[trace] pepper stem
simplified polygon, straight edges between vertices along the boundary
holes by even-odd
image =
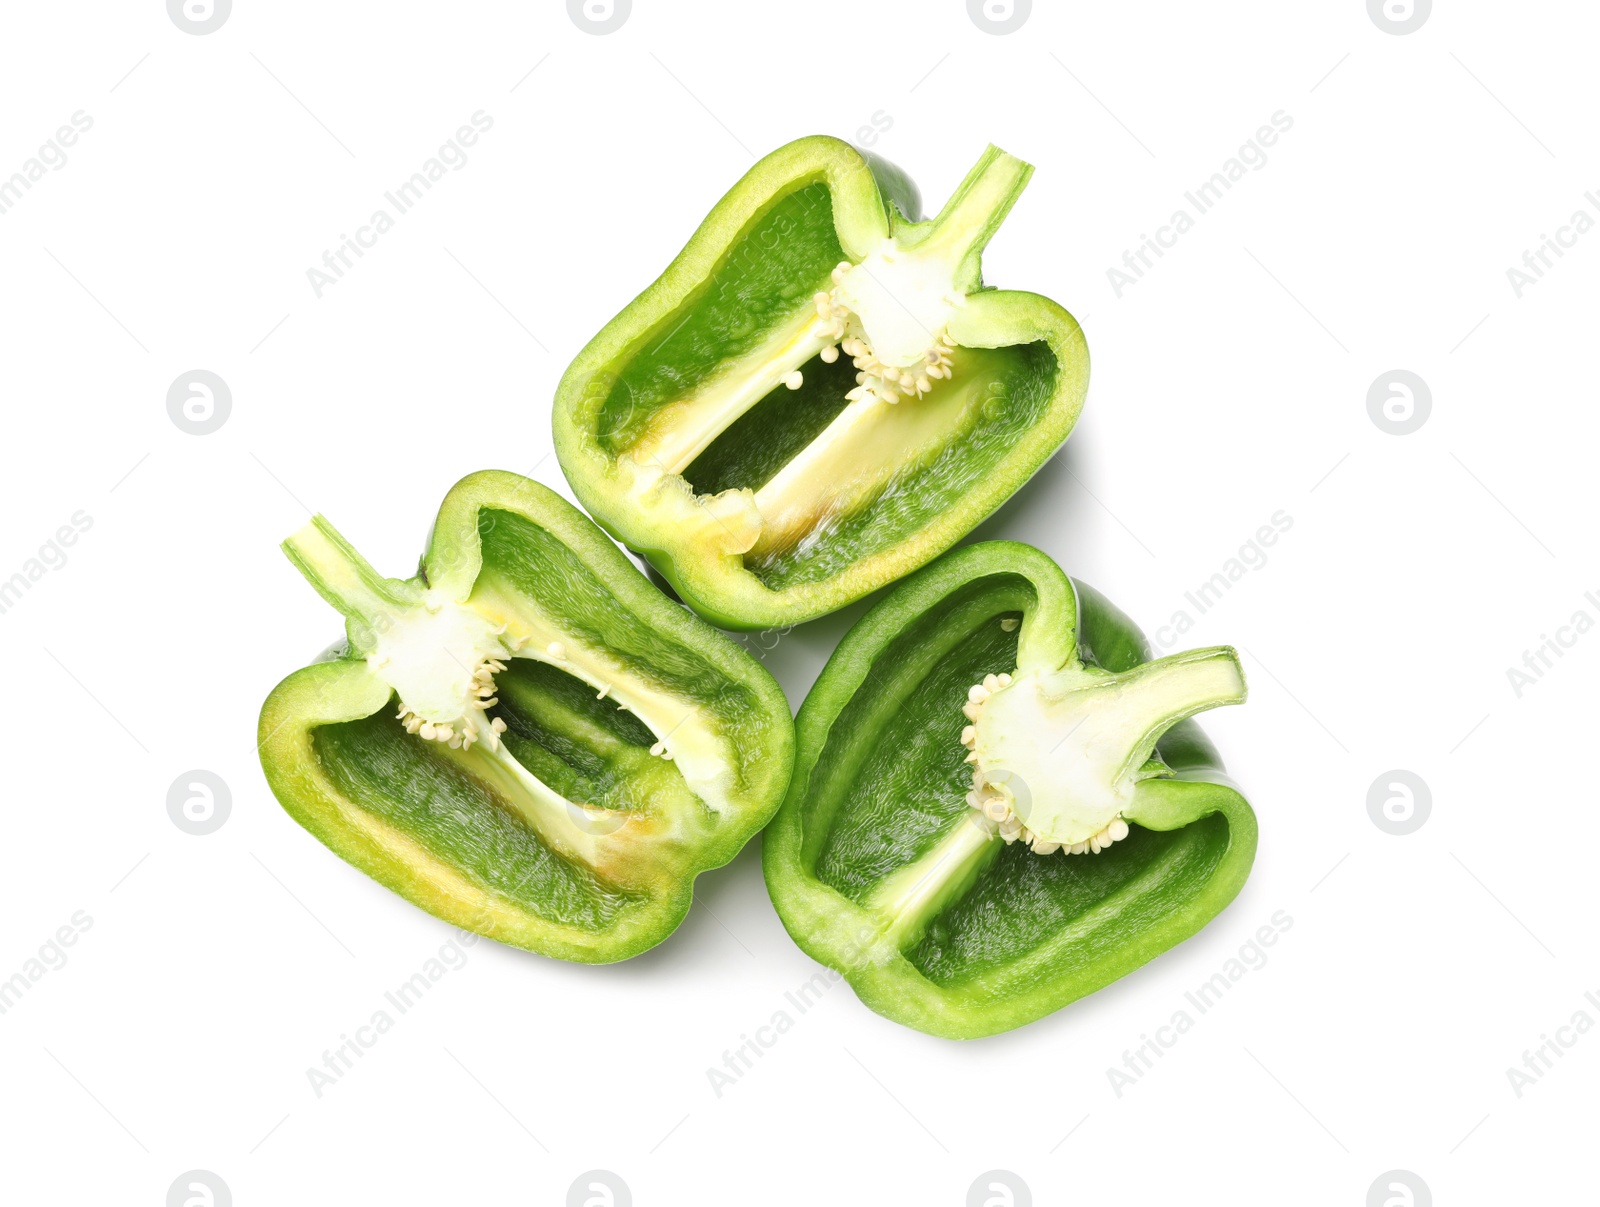
[[[1229,647],[1215,647],[1171,655],[1136,667],[1116,677],[1114,705],[1103,710],[1104,721],[1095,736],[1108,749],[1124,748],[1128,751],[1120,776],[1136,773],[1151,756],[1160,736],[1180,721],[1216,707],[1243,702],[1247,692],[1236,653]]]
[[[903,248],[915,248],[920,256],[935,256],[953,266],[952,278],[963,292],[970,292],[979,283],[981,254],[1026,186],[1034,170],[1031,165],[990,144],[938,215],[928,222],[903,230],[896,238]]]
[[[281,548],[319,594],[345,617],[351,642],[361,653],[369,652],[396,612],[410,608],[420,600],[406,584],[383,578],[362,556],[322,515],[315,515],[306,525],[283,542]]]
[[[882,880],[866,899],[865,907],[885,922],[884,936],[902,951],[919,941],[930,922],[958,898],[965,894],[1001,848],[994,826],[977,814],[969,812],[927,852]]]

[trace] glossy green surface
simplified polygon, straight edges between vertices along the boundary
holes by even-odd
[[[771,591],[824,583],[847,573],[850,568],[914,540],[933,516],[948,513],[998,473],[1022,436],[1043,421],[1057,388],[1057,361],[1048,346],[1039,342],[998,349],[964,349],[955,378],[945,386],[961,395],[961,413],[937,442],[901,459],[870,505],[830,520],[826,538],[784,549],[767,558],[747,558],[748,569]]]
[[[539,638],[497,673],[490,716],[506,723],[501,756],[482,742],[467,752],[408,733],[396,716],[396,696],[356,641],[342,656],[298,670],[276,688],[263,707],[259,735],[263,770],[286,811],[345,860],[440,918],[508,943],[564,959],[601,963],[627,958],[666,938],[688,911],[695,876],[728,862],[773,813],[788,781],[794,739],[787,701],[771,676],[733,643],[660,594],[588,519],[544,486],[511,474],[487,472],[464,478],[445,499],[418,578],[403,582],[327,565],[318,590],[368,591],[371,599],[422,608],[426,598],[475,611]],[[702,779],[650,750],[675,729]],[[349,631],[369,646],[373,627],[352,619]],[[519,767],[543,786],[540,797],[507,767]],[[544,647],[553,637],[563,646],[563,670]],[[604,676],[605,697],[577,673]],[[313,545],[302,541],[297,557],[302,569]],[[649,702],[619,708],[619,697]]]
[[[345,798],[406,832],[410,837],[497,894],[543,916],[598,933],[627,905],[627,897],[578,864],[560,857],[526,827],[488,785],[468,773],[445,755],[440,745],[414,739],[386,710],[361,720],[320,727],[313,732],[314,753],[331,782]]]
[[[630,446],[649,419],[665,404],[691,391],[753,349],[802,303],[828,284],[829,274],[844,256],[834,229],[831,197],[825,184],[812,182],[778,199],[728,248],[724,257],[688,304],[649,333],[621,367],[598,418],[598,437],[605,450],[616,454]]]
[[[1073,316],[1042,295],[983,287],[978,256],[1027,179],[1029,167],[991,147],[936,218],[922,222],[914,188],[900,171],[833,138],[799,138],[765,157],[719,202],[666,272],[599,332],[564,374],[552,412],[556,452],[577,497],[604,528],[647,559],[693,609],[722,627],[756,630],[821,616],[896,580],[950,547],[1009,497],[1067,439],[1087,393],[1089,355]],[[892,236],[905,251],[953,229],[972,242],[953,280],[967,303],[957,307],[946,331],[958,342],[953,373],[922,398],[902,401],[889,421],[850,430],[812,464],[800,456],[844,409],[856,375],[847,355],[828,366],[802,344],[815,320],[814,294],[830,288],[830,273],[842,260],[858,264]],[[969,225],[939,226],[960,199],[983,193],[992,209]],[[803,373],[797,391],[778,383],[775,363]],[[775,493],[756,495],[799,457],[800,466]]]
[[[846,406],[845,393],[855,385],[855,368],[843,356],[830,365],[815,356],[804,367],[804,380],[799,391],[779,386],[739,418],[685,469],[683,476],[699,494],[709,495],[743,487],[758,489],[816,438]]]
[[[654,612],[618,608],[610,585],[549,530],[513,512],[486,508],[479,513],[478,526],[484,563],[478,581],[505,584],[513,593],[538,599],[545,610],[561,617],[565,627],[574,635],[628,661],[641,681],[683,692],[716,715],[723,730],[740,749],[738,773],[764,762],[771,731],[771,679],[764,674],[744,680],[728,676],[718,645],[708,642],[705,652],[694,643],[664,640]],[[635,721],[636,731],[649,732]]]
[[[1182,825],[1151,821],[1097,855],[1037,855],[1023,845],[998,842],[965,888],[904,945],[884,939],[889,921],[874,910],[874,891],[969,820],[970,770],[959,738],[968,688],[986,675],[1016,669],[1023,629],[1007,632],[999,622],[1020,617],[1052,664],[1072,646],[1075,625],[1086,662],[1119,673],[1150,657],[1134,624],[1087,586],[1069,585],[1052,562],[1028,546],[998,542],[956,550],[905,581],[862,618],[833,655],[799,713],[796,769],[789,796],[763,839],[768,888],[788,931],[813,957],[843,973],[869,1007],[936,1036],[970,1038],[1018,1027],[1112,981],[1197,931],[1238,893],[1253,858],[1257,833],[1251,808],[1226,780],[1213,750],[1192,720],[1174,725],[1156,749],[1174,775],[1156,782],[1178,805]]]
[[[1112,953],[1125,934],[1153,930],[1192,901],[1198,889],[1209,881],[1231,844],[1228,825],[1214,814],[1177,831],[1159,832],[1136,827],[1127,839],[1094,856],[1061,857],[1037,856],[1018,843],[1003,848],[995,863],[967,895],[932,925],[926,937],[905,956],[925,976],[940,987],[965,984],[1004,968],[1073,926],[1085,926],[1084,940],[1052,968],[1057,975],[1089,971],[1102,956]],[[1087,927],[1084,921],[1097,910],[1104,912]]]
[[[815,866],[818,880],[858,902],[887,874],[929,851],[939,836],[968,811],[964,798],[971,785],[971,769],[965,762],[966,748],[951,740],[952,719],[959,718],[969,687],[995,668],[1015,666],[1017,639],[986,615],[967,610],[964,615],[935,616],[902,637],[875,661],[873,674],[843,712],[835,728],[842,740],[830,742],[819,755],[814,777],[840,786],[832,824],[824,833]],[[939,648],[940,656],[929,666],[905,647]]]

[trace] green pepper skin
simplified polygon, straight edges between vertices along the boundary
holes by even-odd
[[[966,685],[1013,665],[1059,665],[1070,659],[1119,673],[1151,660],[1150,648],[1134,623],[1091,588],[1069,579],[1046,555],[1026,545],[1001,541],[962,547],[908,578],[863,616],[838,646],[798,713],[796,768],[785,803],[763,836],[764,876],[779,916],[795,942],[813,958],[843,974],[866,1005],[890,1019],[933,1035],[959,1040],[991,1035],[1030,1023],[1118,979],[1199,931],[1239,894],[1257,846],[1257,822],[1249,804],[1224,774],[1216,751],[1192,720],[1179,720],[1159,741],[1126,838],[1095,855],[1040,854],[993,838],[928,908],[923,932],[897,935],[871,901],[887,880],[973,816],[963,798],[966,750],[956,740]],[[1001,618],[1021,619],[1007,635]]]
[[[291,673],[266,699],[259,721],[259,752],[267,781],[286,812],[340,857],[435,917],[505,943],[566,960],[601,964],[635,956],[669,936],[690,909],[694,877],[730,861],[775,812],[789,779],[793,748],[792,719],[784,694],[765,668],[696,616],[665,598],[589,519],[545,486],[513,474],[491,470],[466,477],[451,490],[440,508],[417,578],[382,580],[319,518],[284,546],[319,590],[349,617],[344,652]],[[482,716],[510,723],[496,756],[493,737],[460,751],[410,733],[395,716],[396,695],[367,656],[388,619],[372,613],[396,599],[397,616],[427,620],[420,598],[509,625],[509,634],[536,633],[497,675],[498,703]],[[506,754],[551,790],[543,802],[523,791]],[[645,749],[661,738],[676,746],[676,763]],[[716,792],[689,789],[688,759]],[[625,711],[617,699],[648,701]],[[597,700],[597,680],[612,694]]]
[[[938,217],[921,223],[916,188],[898,169],[833,137],[799,138],[762,159],[721,199],[667,270],[595,336],[564,374],[553,407],[554,444],[562,469],[583,507],[614,537],[645,556],[689,605],[722,628],[753,629],[797,623],[831,612],[901,578],[952,546],[1019,489],[1069,436],[1088,390],[1088,351],[1076,319],[1047,297],[983,286],[978,256],[1031,174],[1032,168],[991,146]],[[750,386],[735,406],[694,410],[709,395],[737,392],[740,380],[768,380],[788,333],[804,331],[815,291],[827,291],[836,264],[861,261],[891,236],[908,246],[959,227],[945,243],[968,248],[952,278],[964,300],[945,330],[956,342],[954,372],[925,397],[908,396],[821,456],[830,415],[852,383],[850,360],[805,361],[803,391]],[[780,479],[787,483],[777,501],[765,497]]]

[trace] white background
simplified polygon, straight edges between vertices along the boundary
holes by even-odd
[[[1600,636],[1586,635],[1519,699],[1506,673],[1600,588],[1592,534],[1596,234],[1585,237],[1518,299],[1505,273],[1600,188],[1592,131],[1594,6],[1447,2],[1409,36],[1381,32],[1361,3],[1044,4],[1007,37],[980,31],[960,2],[729,4],[640,0],[619,32],[584,33],[558,3],[398,4],[240,0],[215,34],[182,33],[157,1],[10,5],[0,39],[0,177],[19,169],[78,109],[94,126],[0,221],[6,457],[0,579],[20,570],[76,511],[93,525],[0,621],[8,782],[0,908],[0,979],[17,971],[78,910],[93,924],[0,1021],[8,1200],[160,1205],[179,1172],[213,1170],[241,1204],[560,1203],[581,1171],[614,1170],[639,1203],[961,1203],[981,1171],[1009,1169],[1044,1203],[1362,1204],[1384,1170],[1412,1170],[1441,1204],[1567,1201],[1593,1134],[1600,1035],[1589,1032],[1519,1099],[1505,1073],[1600,991],[1593,941],[1593,674]],[[625,966],[578,968],[484,942],[320,1099],[305,1074],[451,938],[450,930],[336,860],[275,805],[254,756],[255,712],[273,684],[335,638],[338,624],[275,547],[316,508],[389,574],[410,574],[437,503],[461,474],[496,466],[566,489],[550,451],[549,400],[566,362],[663,266],[753,158],[800,134],[873,131],[877,150],[910,171],[934,210],[990,139],[1038,166],[1033,182],[985,257],[988,282],[1050,294],[1083,319],[1095,365],[1089,403],[1066,452],[974,535],[1033,541],[1155,631],[1280,508],[1294,526],[1182,640],[1241,647],[1253,695],[1205,722],[1260,813],[1261,852],[1242,896],[1198,937],[1097,995],[1017,1033],[956,1045],[888,1023],[837,986],[719,1099],[706,1073],[818,969],[785,936],[760,882],[758,846],[699,883],[699,904],[673,939]],[[494,128],[342,281],[316,298],[305,273],[479,109]],[[1280,109],[1294,127],[1144,278],[1117,297],[1106,274]],[[1119,1097],[1106,1076],[1281,909],[1294,925],[1250,974]],[[791,632],[765,658],[796,705],[858,607]],[[168,420],[167,387],[194,367],[222,375],[234,404],[220,431],[195,437]],[[197,767],[231,786],[231,818],[206,838],[183,834],[166,815],[168,786]],[[1368,786],[1398,767],[1431,787],[1432,816],[1414,835],[1390,836],[1367,816]],[[1368,386],[1397,367],[1431,386],[1432,415],[1414,435],[1389,435],[1368,418]]]

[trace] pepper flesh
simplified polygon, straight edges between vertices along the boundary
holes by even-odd
[[[1139,629],[1090,587],[1068,579],[1044,553],[1014,542],[991,542],[953,551],[897,586],[847,633],[799,711],[795,773],[784,805],[764,835],[763,871],[785,929],[806,952],[844,975],[868,1007],[911,1027],[948,1038],[972,1038],[1020,1027],[1102,987],[1197,932],[1238,894],[1254,858],[1257,822],[1191,717],[1202,709],[1243,701],[1245,688],[1233,650],[1201,650],[1152,661]]]
[[[261,717],[261,755],[270,785],[287,811],[340,856],[436,916],[508,943],[569,960],[604,963],[634,955],[666,937],[688,911],[694,876],[728,861],[773,813],[788,779],[793,727],[780,689],[760,665],[698,619],[661,596],[594,525],[552,491],[516,475],[488,471],[465,478],[447,495],[417,578],[384,579],[320,516],[284,543],[285,551],[318,591],[346,617],[347,645],[339,656],[291,674],[268,698]]]
[[[721,200],[665,274],[605,327],[567,369],[554,406],[555,449],[574,492],[604,528],[646,557],[693,608],[724,627],[753,628],[799,622],[841,607],[934,558],[1005,501],[1068,438],[1087,389],[1088,361],[1082,334],[1073,317],[1046,297],[983,287],[980,255],[1031,176],[1031,166],[990,146],[936,217],[922,222],[915,189],[896,169],[835,139],[814,136],[789,144],[763,159]]]

